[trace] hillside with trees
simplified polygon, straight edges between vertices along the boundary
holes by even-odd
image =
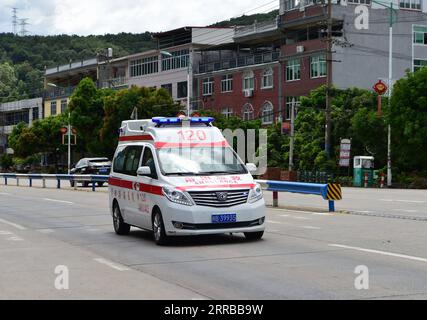
[[[18,36],[11,33],[0,33],[0,103],[21,99],[41,96],[43,88],[43,72],[45,68],[68,63],[72,61],[81,60],[95,57],[97,53],[103,52],[107,48],[111,47],[116,57],[139,52],[154,48],[155,44],[152,39],[152,32],[147,32],[139,34],[126,33],[84,36],[70,35],[42,36]],[[260,22],[275,18],[278,13],[277,10],[264,14],[246,15],[217,23],[212,26],[222,26],[247,25],[251,24],[256,20]]]

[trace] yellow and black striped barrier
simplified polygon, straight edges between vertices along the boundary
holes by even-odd
[[[327,198],[329,201],[329,210],[330,212],[334,212],[335,210],[334,201],[338,200],[342,200],[342,192],[341,185],[339,184],[332,183],[328,183],[327,194]]]
[[[339,184],[332,183],[328,183],[327,198],[329,200],[342,200],[342,194],[341,185]]]

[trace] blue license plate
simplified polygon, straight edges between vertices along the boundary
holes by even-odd
[[[236,214],[222,214],[218,215],[212,215],[212,223],[231,223],[236,222]]]
[[[100,173],[104,173],[108,172],[108,169],[100,169],[99,171]]]

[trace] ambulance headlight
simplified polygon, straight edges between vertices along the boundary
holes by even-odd
[[[263,197],[263,193],[260,184],[256,183],[256,185],[251,189],[249,194],[248,201],[249,203],[253,203],[262,199]]]
[[[166,187],[162,188],[164,196],[168,197],[166,198],[172,202],[184,205],[191,206],[193,205],[193,203],[189,197],[181,191],[174,188]]]

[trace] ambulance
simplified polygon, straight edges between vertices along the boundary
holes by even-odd
[[[212,125],[214,119],[210,117],[156,117],[152,119],[123,121],[120,130],[119,143],[114,156],[109,181],[109,201],[115,232],[120,235],[128,234],[132,226],[153,232],[155,242],[160,245],[169,243],[174,236],[202,235],[228,233],[243,233],[247,239],[254,240],[262,238],[265,227],[265,204],[261,187],[253,178],[250,172],[257,171],[254,164],[245,164],[229,145],[219,129]]]

